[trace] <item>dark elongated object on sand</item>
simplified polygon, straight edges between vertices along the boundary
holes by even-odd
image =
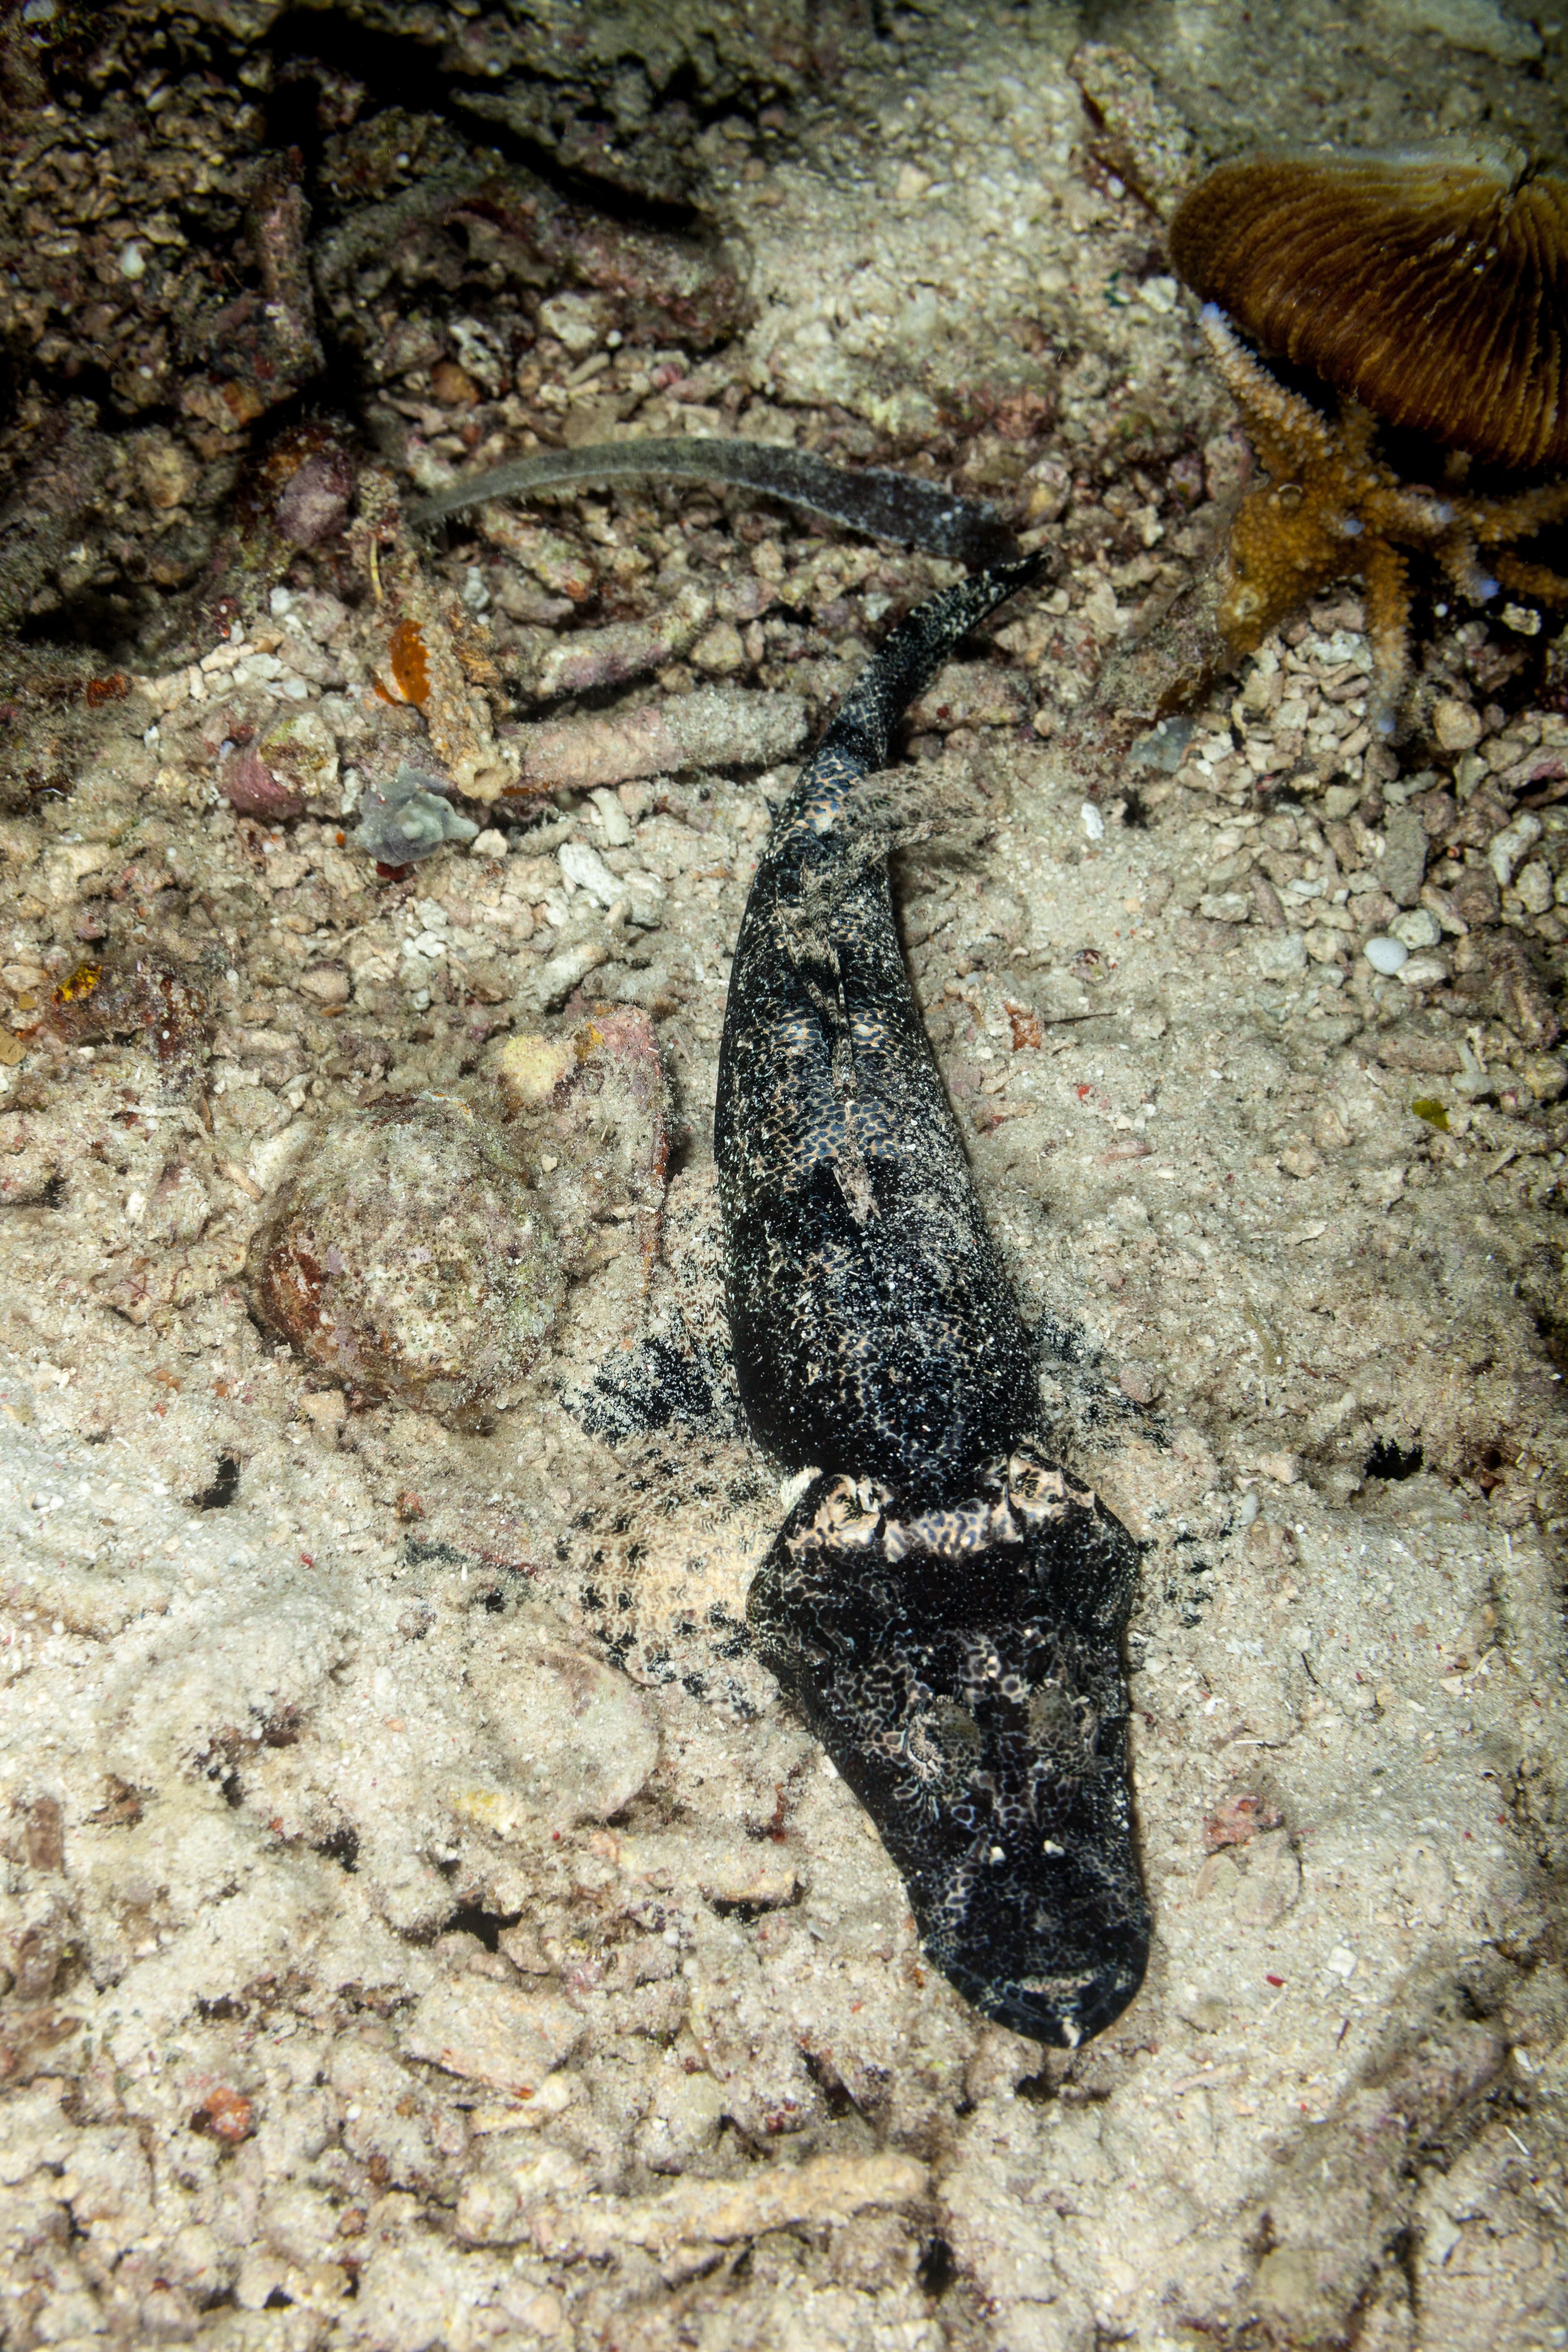
[[[1139,1989],[1150,1926],[1132,1837],[1121,1642],[1136,1578],[1136,1549],[1121,1524],[1047,1457],[1039,1440],[1034,1350],[987,1227],[903,964],[889,899],[885,768],[891,726],[968,629],[1043,568],[1032,561],[979,573],[922,605],[901,624],[848,698],[777,816],[750,896],[735,955],[721,1054],[715,1145],[726,1234],[729,1311],[742,1402],[754,1433],[791,1472],[814,1472],[754,1581],[748,1609],[759,1652],[861,1801],[904,1877],[929,1956],[978,2009],[1023,2033],[1070,2047],[1111,2022]]]

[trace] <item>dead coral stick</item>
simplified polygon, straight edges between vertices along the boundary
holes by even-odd
[[[635,708],[523,728],[510,739],[523,758],[521,781],[508,795],[590,787],[717,764],[764,765],[789,756],[800,747],[806,735],[805,704],[800,696],[711,688]]]
[[[821,2223],[862,2210],[918,2202],[927,2191],[927,2174],[921,2163],[903,2155],[815,2156],[792,2168],[779,2167],[764,2179],[742,2184],[684,2181],[648,2198],[580,2198],[572,2204],[542,2204],[528,2221],[536,2244],[560,2260],[635,2243],[667,2260],[684,2246],[731,2243],[803,2221]]]
[[[738,439],[693,436],[646,439],[537,453],[472,476],[409,508],[407,517],[414,526],[427,526],[483,500],[621,478],[713,479],[748,488],[877,536],[900,541],[972,566],[1015,559],[1018,551],[1011,530],[990,503],[959,497],[943,488],[885,469],[856,471],[784,446]]]

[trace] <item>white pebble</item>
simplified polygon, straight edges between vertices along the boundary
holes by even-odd
[[[122,278],[131,280],[138,279],[145,274],[146,263],[141,247],[136,242],[129,242],[121,248],[119,257],[119,268]]]
[[[1399,972],[1408,961],[1410,950],[1403,942],[1392,937],[1378,934],[1365,943],[1363,952],[1374,970],[1384,976],[1392,976]]]
[[[509,845],[507,836],[497,828],[489,827],[480,831],[469,846],[469,855],[478,858],[503,858],[508,855]]]
[[[1086,835],[1092,842],[1103,838],[1105,832],[1104,817],[1098,806],[1087,800],[1080,807],[1080,816]]]
[[[1554,892],[1553,877],[1550,868],[1543,861],[1534,860],[1516,871],[1513,887],[1527,912],[1537,916],[1545,912],[1553,905]]]

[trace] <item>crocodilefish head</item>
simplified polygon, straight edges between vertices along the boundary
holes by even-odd
[[[1120,1647],[1136,1574],[1136,1549],[1121,1523],[1029,1444],[986,1465],[969,1492],[942,1506],[906,1513],[894,1492],[870,1479],[819,1475],[794,1507],[752,1587],[748,1609],[758,1651],[865,1807],[905,1881],[927,1955],[978,2010],[1019,2032],[1069,2048],[1110,2024],[1140,1988],[1151,1930],[1134,1841],[1127,1762],[1127,1696]]]

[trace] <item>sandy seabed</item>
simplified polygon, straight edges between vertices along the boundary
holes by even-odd
[[[1079,723],[1137,614],[1209,562],[1248,457],[1161,244],[1172,191],[1206,158],[1267,141],[1405,142],[1486,124],[1542,149],[1561,134],[1562,36],[1483,0],[1382,0],[1272,23],[1224,5],[903,15],[764,71],[765,26],[672,10],[621,125],[637,169],[723,237],[649,313],[575,236],[530,275],[419,198],[498,119],[375,86],[388,39],[478,46],[487,20],[363,9],[369,83],[320,169],[305,307],[358,353],[361,437],[310,412],[324,527],[294,515],[204,374],[133,404],[139,311],[228,155],[255,156],[269,9],[214,6],[190,22],[247,71],[197,70],[159,9],[126,9],[96,114],[43,37],[6,203],[14,310],[34,338],[98,336],[110,391],[74,377],[64,458],[32,394],[8,421],[19,643],[0,831],[0,956],[13,1042],[0,1076],[0,2285],[11,2346],[558,2347],[1089,2352],[1091,2347],[1542,2347],[1568,2343],[1562,1890],[1564,1061],[1553,1049],[1568,917],[1568,724],[1531,619],[1426,612],[1415,723],[1393,750],[1364,724],[1370,657],[1353,583],[1305,611],[1179,723],[1127,752]],[[1015,512],[1061,562],[921,698],[908,747],[939,829],[895,866],[910,962],[994,1234],[1042,1329],[1045,1424],[1145,1547],[1130,1647],[1139,1825],[1157,1934],[1146,1988],[1109,2034],[1068,2055],[984,2024],[922,1960],[900,1884],[860,1811],[746,1651],[745,1588],[781,1517],[778,1475],[738,1426],[726,1360],[710,1131],[729,955],[761,839],[804,744],[896,616],[955,570],[718,490],[596,491],[414,539],[396,500],[526,446],[696,429],[937,469]],[[386,1395],[341,1338],[308,1355],[257,1321],[258,1235],[310,1181],[405,1311],[401,1361],[459,1324],[487,1368],[462,1410],[410,1377]],[[353,830],[408,763],[454,785],[471,834],[389,878]],[[487,1121],[504,1132],[534,1217],[521,1323],[490,1286]],[[397,1104],[416,1104],[418,1217],[342,1174]],[[119,614],[89,696],[64,644],[91,593]],[[706,38],[720,103],[671,119],[658,94]],[[506,98],[529,136],[563,137],[537,57]],[[117,104],[147,131],[144,184],[111,181]],[[73,255],[98,270],[104,317],[47,289]],[[1380,978],[1362,947],[1394,924],[1411,934],[1403,974]],[[395,151],[404,193],[370,203],[353,173]],[[569,785],[507,797],[551,759]]]

